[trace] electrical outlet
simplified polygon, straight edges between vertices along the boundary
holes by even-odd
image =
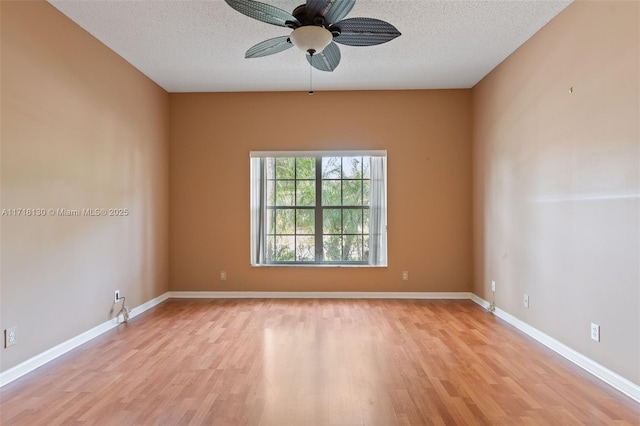
[[[491,283],[491,288],[492,292],[495,292],[496,290],[496,283],[493,279]]]
[[[119,290],[115,290],[114,293],[114,303],[117,303],[119,301],[120,297],[120,292]]]
[[[4,347],[7,348],[11,346],[15,345],[16,341],[16,328],[18,328],[14,326],[4,330]]]
[[[526,294],[524,294],[524,296],[523,303],[525,308],[529,308],[529,296]]]
[[[406,281],[409,280],[409,272],[407,271],[402,271],[402,280]]]
[[[227,278],[227,272],[225,271],[220,271],[220,280],[226,280]]]
[[[600,326],[594,323],[591,323],[591,329],[590,327],[591,333],[591,339],[598,342],[600,341]]]

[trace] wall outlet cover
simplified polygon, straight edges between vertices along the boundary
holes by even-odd
[[[4,332],[5,343],[4,347],[7,348],[16,344],[16,326],[5,329]]]
[[[592,323],[591,324],[591,339],[595,341],[600,341],[600,327],[598,324]]]

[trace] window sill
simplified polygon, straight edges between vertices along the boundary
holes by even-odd
[[[387,268],[389,265],[380,265],[358,264],[251,264],[251,267],[260,268],[272,268],[270,267],[279,268],[292,268],[290,267],[297,268]]]

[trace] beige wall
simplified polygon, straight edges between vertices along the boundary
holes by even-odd
[[[473,89],[475,293],[489,300],[491,279],[497,282],[496,305],[635,383],[640,383],[640,302],[639,197],[640,129],[639,2],[579,2],[571,5],[491,73]],[[601,343],[592,341],[589,334],[591,321],[601,326]],[[530,309],[523,308],[523,296],[526,292],[530,297]]]
[[[471,291],[471,115],[469,90],[442,91],[345,92],[287,93],[171,94],[170,199],[170,272],[171,290],[333,291]],[[368,268],[250,267],[249,230],[249,151],[254,150],[326,150],[332,149],[388,149],[388,268]],[[228,281],[219,281],[220,270],[228,271]],[[401,281],[401,273],[409,270],[410,281]]]
[[[131,308],[168,291],[168,94],[47,3],[1,1],[1,208],[69,208],[129,208],[128,217],[1,217],[1,329],[17,325],[17,345],[0,350],[2,371],[108,320],[111,313],[114,289],[120,289]]]

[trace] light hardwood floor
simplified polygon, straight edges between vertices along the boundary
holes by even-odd
[[[604,384],[469,301],[347,300],[168,300],[152,310],[78,348],[0,390],[1,425],[99,424],[104,425],[154,424],[253,425],[359,425],[500,424],[507,425],[640,424],[640,405]]]

